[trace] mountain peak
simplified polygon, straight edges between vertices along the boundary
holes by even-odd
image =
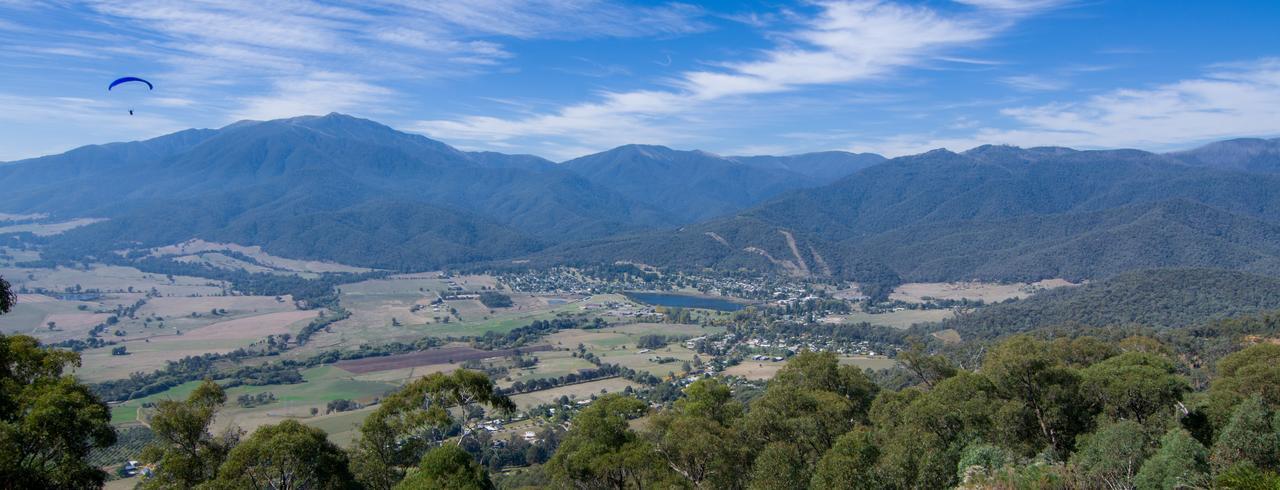
[[[960,154],[969,157],[990,162],[1016,160],[1029,162],[1076,152],[1077,150],[1061,147],[1040,147],[1024,148],[1012,145],[1002,144],[998,145],[988,144],[975,147]]]

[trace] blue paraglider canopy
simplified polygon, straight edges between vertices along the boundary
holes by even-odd
[[[132,82],[140,82],[147,85],[149,90],[153,90],[154,86],[146,80],[140,78],[134,77],[123,77],[114,81],[109,85],[108,90],[112,89],[118,85],[125,83]]]

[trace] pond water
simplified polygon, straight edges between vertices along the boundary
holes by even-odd
[[[624,295],[634,301],[646,304],[659,306],[689,308],[711,309],[721,311],[735,311],[743,309],[746,305],[725,299],[680,294],[647,292],[628,292]]]

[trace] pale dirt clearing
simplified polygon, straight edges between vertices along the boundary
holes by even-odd
[[[44,213],[22,214],[0,213],[0,222],[7,221],[34,220],[47,218],[48,214]]]
[[[728,376],[737,376],[752,380],[764,380],[771,379],[786,362],[760,361],[746,359],[740,363],[724,370],[722,374]]]
[[[29,232],[37,236],[50,236],[60,234],[66,231],[106,220],[102,218],[80,218],[78,219],[53,223],[44,223],[38,224],[34,223],[4,226],[0,226],[0,234]]]
[[[58,329],[89,329],[98,324],[106,321],[112,315],[108,313],[59,313],[46,316],[42,324],[43,325],[54,321]]]
[[[365,272],[372,269],[364,268],[324,261],[313,261],[289,259],[272,255],[266,252],[259,246],[247,246],[231,243],[214,243],[198,239],[194,239],[186,242],[168,246],[151,249],[152,254],[157,256],[176,255],[189,255],[206,252],[212,252],[228,250],[239,253],[252,258],[262,264],[270,267],[292,271],[321,273],[326,272]]]
[[[272,296],[213,296],[191,297],[171,297],[151,298],[139,311],[139,315],[144,316],[154,315],[163,317],[182,316],[188,316],[192,313],[197,313],[202,315],[209,314],[212,309],[225,309],[232,313],[260,313],[286,311],[295,310],[291,296],[284,295],[279,302]]]
[[[1063,279],[1048,279],[1032,283],[1016,283],[1006,284],[975,282],[930,283],[910,283],[901,285],[890,295],[890,299],[907,302],[922,303],[927,298],[950,300],[959,300],[966,299],[974,301],[980,300],[989,303],[1003,301],[1007,299],[1024,297],[1041,290],[1076,285]]]

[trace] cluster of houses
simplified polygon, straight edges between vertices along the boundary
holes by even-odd
[[[665,274],[656,282],[646,282],[631,275],[603,277],[593,277],[581,270],[567,267],[556,267],[545,269],[499,275],[499,280],[513,291],[536,293],[568,293],[586,295],[632,290],[645,290],[675,288],[692,288],[707,294],[718,294],[758,300],[797,297],[805,293],[804,285],[784,278],[771,278],[767,277],[751,278],[683,273]]]
[[[591,302],[589,297],[579,308],[584,311],[607,311],[609,315],[615,316],[621,318],[637,318],[657,315],[656,309],[650,306],[639,306],[624,302],[613,301],[595,302]]]

